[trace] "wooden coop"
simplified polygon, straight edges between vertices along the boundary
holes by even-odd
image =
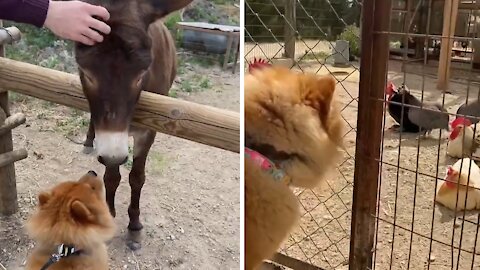
[[[407,60],[403,63],[422,62],[426,65],[437,67],[438,84],[437,88],[441,90],[448,90],[451,62],[456,63],[455,68],[468,70],[471,65],[477,73],[480,69],[480,42],[473,40],[480,35],[480,1],[476,0],[392,0],[392,6],[390,31],[390,58]]]

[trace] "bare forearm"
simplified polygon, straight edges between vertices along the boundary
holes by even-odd
[[[103,7],[89,4],[82,1],[26,0],[0,0],[0,19],[9,20],[17,22],[31,24],[40,27],[44,26],[60,37],[83,43],[89,45],[93,45],[98,42],[103,42],[103,34],[109,34],[111,30],[109,26],[105,23],[109,19],[110,15],[108,11]]]
[[[9,20],[22,23],[26,23],[34,25],[38,27],[42,27],[45,22],[49,5],[49,0],[0,0],[0,19]]]

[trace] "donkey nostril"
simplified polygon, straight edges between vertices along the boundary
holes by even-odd
[[[97,177],[95,176],[98,176],[96,172],[92,170],[91,169],[88,173],[89,175]]]

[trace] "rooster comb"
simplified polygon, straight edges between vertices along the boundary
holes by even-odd
[[[452,166],[448,166],[447,171],[447,175],[451,175],[455,172],[454,171]]]
[[[460,117],[456,118],[453,122],[452,120],[451,127],[452,128],[454,128],[458,126],[459,125],[470,126],[472,124],[470,120],[466,118],[462,117]]]
[[[251,72],[253,70],[262,68],[267,67],[271,67],[271,63],[270,65],[267,60],[259,58],[260,59],[254,58],[254,60],[250,63],[249,64],[249,72]]]

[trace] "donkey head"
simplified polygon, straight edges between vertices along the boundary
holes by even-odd
[[[88,101],[95,130],[95,144],[99,161],[106,165],[118,165],[123,163],[127,160],[128,152],[128,130],[133,114],[134,109],[143,86],[148,79],[146,73],[152,61],[151,50],[152,42],[147,32],[148,26],[156,20],[189,4],[193,0],[84,0],[93,4],[105,6],[110,13],[110,19],[108,23],[112,30],[110,34],[104,37],[104,41],[91,47],[77,43],[75,48],[80,78],[84,93]]]

